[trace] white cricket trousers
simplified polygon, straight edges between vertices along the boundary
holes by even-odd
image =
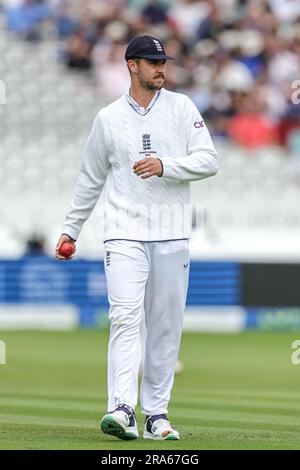
[[[140,339],[140,325],[143,314],[145,316],[146,330],[145,359],[142,378],[140,397],[142,413],[146,415],[166,414],[174,378],[174,370],[179,351],[188,283],[189,265],[189,240],[177,240],[158,242],[144,242],[121,240],[105,241],[105,269],[109,302],[110,336],[108,348],[108,411],[112,411],[117,406],[126,403],[135,409],[138,399],[138,375],[141,356]]]

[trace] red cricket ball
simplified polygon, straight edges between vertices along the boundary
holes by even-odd
[[[64,258],[69,258],[74,252],[75,251],[75,247],[74,247],[73,243],[69,242],[64,242],[61,246],[59,250],[59,253],[60,255],[66,257]]]

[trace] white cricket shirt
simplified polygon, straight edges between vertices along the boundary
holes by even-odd
[[[84,224],[95,206],[103,189],[104,219],[104,240],[123,239],[145,241],[156,241],[189,238],[191,231],[191,208],[189,186],[190,181],[203,179],[216,174],[218,167],[217,155],[208,131],[201,116],[193,103],[187,96],[162,89],[148,112],[141,115],[130,103],[126,94],[100,111],[94,121],[90,135],[87,141],[75,190],[70,209],[66,216],[62,231],[76,240]],[[162,177],[154,176],[144,180],[139,176],[135,175],[132,168],[135,162],[148,157],[159,158],[163,165],[163,173]]]

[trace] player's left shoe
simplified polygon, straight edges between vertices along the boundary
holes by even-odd
[[[136,419],[134,411],[131,407],[127,405],[122,405],[124,406],[119,406],[113,411],[105,415],[101,421],[100,426],[102,431],[106,434],[114,436],[119,438],[123,440],[131,440],[135,439],[139,437],[137,426]]]
[[[148,416],[146,418],[144,429],[144,433],[143,435],[144,439],[161,440],[179,440],[180,438],[178,431],[173,428],[172,427],[165,413],[160,415]]]

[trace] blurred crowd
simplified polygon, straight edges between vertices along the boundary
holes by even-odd
[[[165,43],[167,52],[177,60],[168,63],[166,88],[187,94],[194,102],[207,121],[213,135],[232,140],[242,146],[252,148],[276,144],[284,145],[289,152],[300,156],[300,0],[92,0],[7,0],[2,2],[6,17],[7,27],[26,40],[39,41],[48,37],[50,31],[58,37],[62,50],[61,57],[67,67],[80,71],[90,71],[95,75],[100,93],[112,101],[128,90],[129,78],[124,59],[124,52],[127,42],[137,34],[150,34],[158,37]]]

